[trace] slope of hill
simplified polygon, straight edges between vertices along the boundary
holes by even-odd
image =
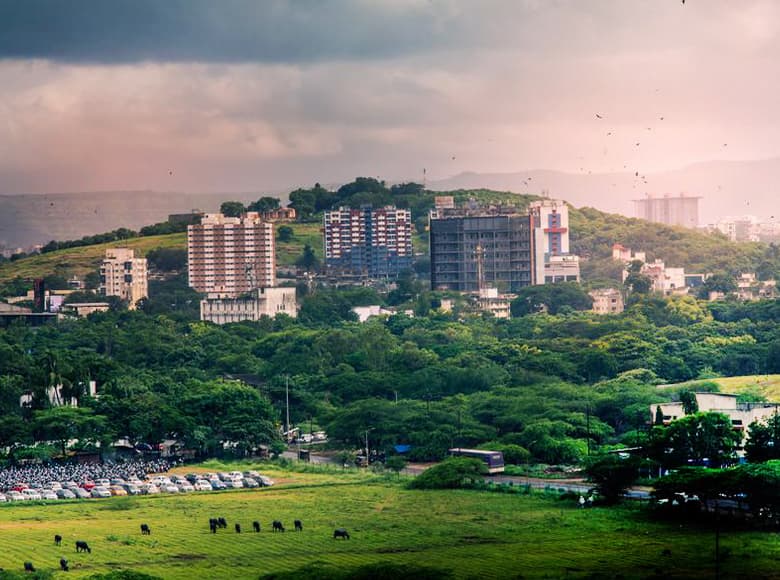
[[[721,393],[736,394],[759,395],[771,402],[780,401],[780,374],[772,375],[752,375],[718,378],[690,381],[679,383],[663,385],[659,385],[659,388],[678,390],[683,389],[697,390],[697,385],[704,383],[712,383],[717,384]]]

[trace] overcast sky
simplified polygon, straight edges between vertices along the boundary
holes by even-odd
[[[0,0],[0,193],[134,189],[193,191],[264,191],[322,182],[335,183],[361,174],[399,180],[442,178],[464,171],[505,172],[535,169],[606,172],[639,166],[647,173],[714,159],[761,159],[780,155],[780,75],[776,74],[780,43],[780,2],[765,0],[643,0],[78,0]]]

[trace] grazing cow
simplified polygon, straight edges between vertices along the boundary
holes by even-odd
[[[237,533],[241,533],[241,527],[239,523],[235,523],[235,532]]]
[[[275,520],[272,524],[272,531],[275,532],[279,531],[284,533],[285,529],[281,521]]]
[[[86,552],[91,553],[91,549],[86,541],[76,541],[75,546],[76,544],[76,552]]]
[[[218,523],[219,527],[223,528],[227,528],[227,523],[225,518],[223,517],[219,517],[218,519]]]
[[[61,545],[62,537],[61,535],[57,534],[54,537],[54,542],[56,546],[60,546]]]
[[[36,570],[32,562],[24,562],[24,568],[25,572],[35,572]]]
[[[64,571],[69,571],[68,560],[64,558],[60,558],[60,562],[59,560],[61,570]]]
[[[259,522],[255,521],[254,521],[252,525],[253,525],[254,532],[259,532],[261,531],[261,527]]]
[[[214,520],[215,521],[210,521],[209,525],[211,533],[214,534],[216,534],[218,525],[216,521]]]
[[[149,535],[151,534],[150,527],[145,523],[144,523],[140,525],[140,528],[142,535]]]
[[[301,520],[296,520],[298,519],[294,520],[294,527],[295,531],[303,531],[302,523]]]
[[[348,532],[345,528],[338,528],[334,530],[333,537],[335,539],[341,538],[344,539],[350,539],[350,536]]]

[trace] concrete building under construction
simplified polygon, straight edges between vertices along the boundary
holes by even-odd
[[[695,196],[688,196],[682,193],[678,196],[671,196],[667,194],[662,197],[649,196],[645,198],[634,200],[636,217],[649,221],[674,226],[681,226],[689,228],[696,228],[699,223],[698,204],[701,197]]]

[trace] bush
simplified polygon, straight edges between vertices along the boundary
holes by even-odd
[[[446,580],[453,577],[451,571],[432,567],[413,564],[401,564],[386,562],[379,562],[348,569],[336,567],[321,563],[314,563],[292,571],[272,573],[261,576],[259,580],[297,580],[304,578],[319,580],[409,580],[423,578],[430,580]]]
[[[480,480],[488,472],[485,463],[477,459],[461,457],[453,457],[445,460],[424,472],[409,483],[409,487],[413,489],[452,489],[468,487],[472,486],[473,482]]]

